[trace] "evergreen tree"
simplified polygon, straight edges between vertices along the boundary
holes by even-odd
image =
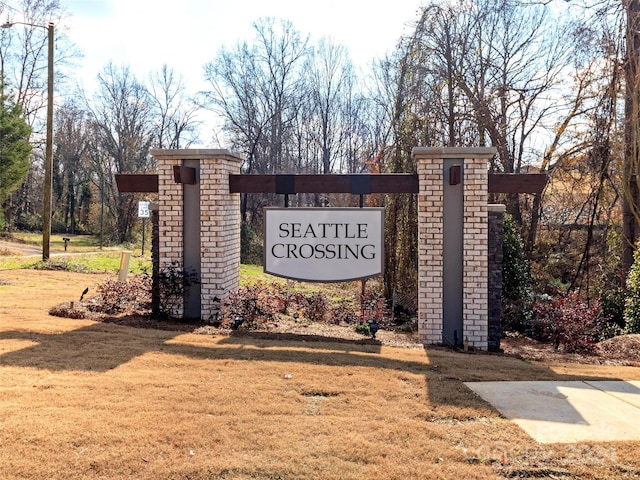
[[[626,282],[627,286],[627,296],[625,302],[624,318],[625,322],[625,333],[630,334],[635,334],[640,333],[640,251],[637,247],[633,255],[634,261],[628,274]]]
[[[503,275],[502,296],[503,313],[501,319],[503,331],[511,331],[524,332],[530,327],[531,317],[531,278],[528,263],[525,256],[523,241],[513,217],[509,214],[504,214],[503,260],[502,271]]]
[[[4,203],[15,189],[25,180],[29,167],[29,159],[32,148],[29,142],[31,128],[26,121],[21,106],[15,103],[5,96],[0,96],[0,205]],[[0,224],[5,224],[4,214],[0,218]]]

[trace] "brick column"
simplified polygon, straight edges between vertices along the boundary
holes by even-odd
[[[220,305],[219,300],[226,298],[231,291],[239,288],[240,268],[240,236],[241,222],[239,194],[229,194],[229,175],[240,173],[241,158],[227,154],[201,161],[200,171],[201,191],[200,207],[201,211],[201,252],[202,264],[201,307],[203,320],[216,315]]]
[[[444,167],[445,159],[459,160],[462,170],[463,205],[462,248],[462,287],[460,292],[454,292],[455,301],[462,305],[462,320],[463,330],[458,340],[478,349],[488,349],[488,289],[487,266],[488,246],[487,223],[488,161],[495,153],[495,148],[437,148],[415,147],[412,154],[417,166],[419,181],[418,245],[419,251],[418,278],[418,324],[420,340],[425,344],[451,343],[451,339],[443,340],[444,321],[443,312],[444,308],[443,259],[444,249],[443,240],[444,222],[457,221],[461,219],[443,218]]]
[[[152,151],[152,155],[157,159],[158,165],[158,242],[159,266],[163,268],[173,263],[182,265],[183,249],[183,211],[184,207],[182,185],[175,184],[173,173],[173,164],[179,164],[181,160],[167,156],[163,156],[160,152],[175,152],[170,150]]]
[[[196,301],[202,319],[209,319],[216,313],[219,304],[215,299],[222,299],[239,286],[240,252],[240,194],[229,194],[229,174],[240,173],[241,157],[227,150],[215,149],[186,149],[182,150],[152,150],[151,154],[157,159],[159,188],[158,195],[158,247],[160,268],[174,263],[183,268],[195,268],[200,276],[200,285],[191,291],[199,293],[199,299],[184,298],[190,302]],[[173,166],[188,166],[196,170],[196,185],[183,185],[175,182]],[[199,209],[199,222],[190,222],[189,232],[185,232],[185,213],[191,215]],[[195,204],[185,205],[185,189],[189,189],[190,198],[197,196]],[[188,245],[188,258],[196,258],[197,265],[185,265],[185,249]],[[182,310],[175,315],[183,315]],[[185,242],[186,237],[191,240]]]
[[[474,152],[464,159],[464,177],[463,181],[464,197],[463,275],[463,309],[464,339],[469,345],[482,350],[488,350],[488,218],[487,214],[488,196],[488,160],[495,152],[492,148],[490,156],[482,156]]]
[[[416,159],[419,182],[418,207],[418,329],[420,341],[424,344],[442,344],[443,316],[443,176],[443,160],[420,150],[414,149],[412,154]]]

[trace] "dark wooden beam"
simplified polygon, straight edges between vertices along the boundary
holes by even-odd
[[[542,193],[547,183],[548,179],[547,174],[501,174],[493,173],[489,175],[488,189],[489,193],[528,193],[537,194]]]
[[[368,175],[364,174],[344,175],[335,174],[321,175],[302,174],[298,175],[232,175],[229,178],[230,193],[280,193],[285,194],[308,193],[343,193],[360,194],[393,193],[418,193],[418,176],[413,174],[378,174]],[[488,193],[542,193],[548,180],[547,174],[495,174],[489,174]],[[121,193],[141,192],[158,193],[158,176],[154,174],[118,174],[116,178],[118,189]]]
[[[121,193],[158,193],[158,174],[116,174],[115,177],[118,190]]]
[[[230,175],[229,180],[230,193],[287,193],[291,194],[302,193],[350,193],[354,194],[395,193],[418,193],[418,176],[411,174],[377,174],[373,175],[363,174],[328,174],[322,175],[300,174],[293,176],[293,185],[285,192],[277,190],[277,185],[282,183],[277,181],[278,175]]]

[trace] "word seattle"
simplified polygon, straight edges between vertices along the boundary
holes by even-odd
[[[311,281],[343,281],[374,276],[382,273],[383,257],[383,209],[265,209],[265,271],[272,274],[297,279]]]

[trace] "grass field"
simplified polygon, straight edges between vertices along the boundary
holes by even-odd
[[[504,419],[461,382],[479,380],[640,379],[639,368],[526,362],[505,356],[456,353],[445,349],[398,348],[350,343],[308,342],[302,336],[296,340],[263,340],[250,336],[215,336],[131,328],[117,325],[48,316],[49,307],[75,299],[84,288],[102,282],[107,276],[59,271],[0,270],[0,478],[5,479],[389,479],[592,478],[605,479],[640,478],[639,442],[560,444],[537,444],[514,424]]]
[[[22,232],[16,232],[7,237],[0,237],[0,270],[14,269],[43,268],[92,272],[114,273],[118,271],[122,252],[127,251],[131,252],[130,272],[135,273],[151,270],[149,245],[143,257],[141,248],[130,248],[130,246],[101,246],[98,238],[94,236],[82,235],[52,234],[50,244],[50,260],[46,266],[42,261],[42,235],[38,233]],[[66,249],[63,238],[71,239],[67,242]]]

